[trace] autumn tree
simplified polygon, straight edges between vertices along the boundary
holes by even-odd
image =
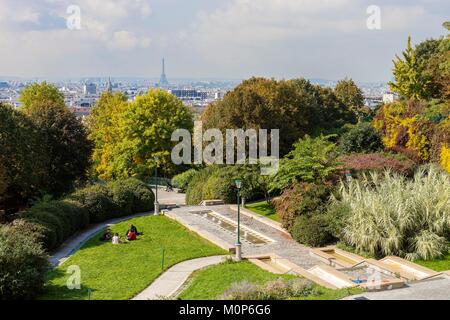
[[[424,63],[419,60],[415,50],[411,44],[411,38],[409,36],[406,50],[402,53],[403,59],[396,54],[396,59],[393,61],[394,65],[393,73],[394,73],[395,82],[389,82],[390,89],[405,98],[417,100],[430,98],[430,77],[424,73]]]
[[[177,173],[177,167],[171,162],[171,151],[177,142],[171,142],[171,134],[177,129],[186,129],[191,131],[193,127],[193,120],[192,115],[188,108],[184,106],[180,100],[173,95],[163,90],[150,90],[146,95],[138,96],[132,103],[124,103],[119,96],[105,98],[105,100],[113,99],[105,102],[106,108],[110,108],[117,114],[112,117],[110,122],[103,118],[102,113],[99,108],[90,121],[91,135],[96,143],[96,161],[101,160],[96,169],[101,178],[107,179],[135,176],[139,177],[147,177],[153,175],[156,163],[153,157],[160,156],[159,166],[162,174],[172,174]],[[101,138],[105,134],[114,136]],[[104,111],[105,116],[110,111]]]

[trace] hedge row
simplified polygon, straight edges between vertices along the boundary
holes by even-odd
[[[91,223],[98,223],[110,219],[130,215],[134,213],[149,211],[153,209],[154,201],[153,191],[146,185],[142,182],[136,179],[128,179],[111,182],[106,185],[96,184],[77,191],[70,195],[65,200],[50,200],[44,199],[22,214],[22,217],[28,221],[36,223],[44,226],[44,237],[43,241],[45,248],[49,250],[57,248],[64,241],[76,232],[86,227]]]
[[[266,188],[261,176],[259,166],[254,165],[230,166],[217,166],[213,165],[205,168],[195,173],[191,178],[186,191],[186,203],[190,205],[197,205],[203,200],[217,199],[224,200],[225,203],[236,203],[236,193],[235,180],[239,178],[243,181],[241,194],[248,200],[255,200],[264,198]]]

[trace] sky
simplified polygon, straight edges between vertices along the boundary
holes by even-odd
[[[166,58],[166,73],[169,78],[203,78],[242,79],[254,76],[281,78],[303,77],[335,80],[348,77],[361,82],[387,81],[391,79],[392,59],[405,48],[409,34],[415,44],[427,38],[444,35],[443,22],[450,19],[450,1],[446,0],[250,0],[0,0],[0,76],[73,78],[78,77],[160,77],[162,56]],[[373,11],[366,12],[372,4],[380,9],[380,29],[367,27],[367,21],[377,21]]]

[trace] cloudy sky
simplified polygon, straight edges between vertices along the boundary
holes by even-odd
[[[450,1],[446,0],[263,0],[0,0],[0,76],[41,77],[131,76],[142,77],[157,77],[160,73],[160,59],[164,56],[167,62],[168,77],[228,78],[233,79],[250,77],[254,75],[280,78],[305,77],[311,78],[338,79],[348,76],[360,81],[385,81],[391,79],[392,57],[404,48],[408,34],[412,36],[414,42],[444,34],[442,22],[450,19]],[[377,5],[381,10],[381,30],[370,30],[367,26],[367,7]],[[68,10],[72,4],[80,8],[80,29],[67,27],[67,18],[76,28],[76,21]]]

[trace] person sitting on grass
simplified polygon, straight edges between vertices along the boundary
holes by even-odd
[[[128,241],[133,241],[137,240],[137,234],[134,230],[133,232],[130,228],[130,230],[127,234],[127,237]]]
[[[100,239],[100,241],[105,241],[103,242],[110,241],[112,238],[112,234],[109,228],[107,229],[106,229],[104,233]]]
[[[112,237],[112,243],[113,245],[117,245],[120,244],[120,238],[118,233],[114,233],[116,234]]]
[[[126,233],[127,237],[130,232],[133,232],[137,235],[135,236],[139,235],[140,235],[140,234],[137,229],[134,225],[131,225],[130,228]]]

